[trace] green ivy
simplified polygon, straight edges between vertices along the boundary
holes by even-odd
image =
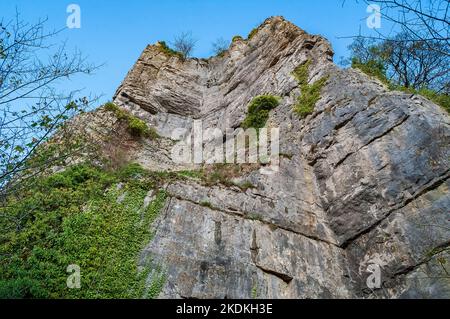
[[[159,190],[150,205],[144,209],[143,205],[145,197],[154,185],[145,182],[146,178],[151,179],[144,170],[132,165],[115,174],[86,164],[80,164],[45,178],[37,178],[26,191],[8,198],[7,204],[0,209],[3,217],[0,222],[0,298],[139,298],[145,295],[145,281],[150,270],[138,272],[138,261],[139,253],[152,238],[151,225],[164,205],[167,196],[164,190]],[[73,264],[80,266],[81,272],[81,289],[69,289],[66,285],[67,278],[70,274],[66,272],[67,266]],[[161,278],[157,277],[157,285],[162,287]]]

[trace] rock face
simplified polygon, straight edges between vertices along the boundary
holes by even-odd
[[[145,140],[129,154],[133,160],[152,170],[184,170],[194,168],[199,164],[176,163],[171,159],[172,131],[182,128],[189,132],[195,119],[201,119],[203,128],[236,129],[246,117],[248,103],[258,95],[268,94],[280,96],[280,104],[270,114],[267,126],[280,128],[280,171],[265,175],[260,168],[244,173],[238,180],[251,182],[255,187],[244,190],[228,185],[205,186],[194,179],[166,184],[169,199],[155,225],[155,237],[142,254],[142,266],[149,257],[166,268],[167,280],[160,298],[297,298],[450,297],[449,261],[450,223],[450,146],[450,118],[441,108],[420,96],[389,91],[379,82],[354,69],[340,69],[332,63],[333,50],[326,39],[306,33],[279,16],[265,21],[250,40],[236,39],[221,57],[182,60],[164,52],[159,44],[148,46],[116,92],[114,101],[154,127],[161,137],[155,141]],[[308,82],[313,83],[324,75],[328,78],[313,113],[302,119],[291,110],[301,91],[292,71],[306,61],[310,61]]]

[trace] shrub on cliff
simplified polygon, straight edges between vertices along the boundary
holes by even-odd
[[[131,114],[126,110],[119,107],[115,104],[111,102],[107,102],[104,106],[105,110],[112,112],[116,116],[118,120],[125,121],[130,134],[136,137],[147,137],[151,139],[155,139],[159,137],[159,136],[154,128],[149,128],[147,124],[142,120]]]
[[[247,128],[256,128],[256,129],[264,127],[266,123],[269,116],[269,111],[273,109],[278,106],[279,102],[278,98],[274,96],[270,95],[261,95],[263,96],[258,96],[253,99],[250,103],[248,107],[248,112],[246,117],[242,123],[241,126],[246,129]]]
[[[310,60],[300,65],[293,71],[293,75],[296,79],[299,84],[301,92],[301,95],[298,97],[293,110],[302,118],[303,118],[312,113],[314,110],[315,105],[320,98],[321,91],[326,82],[328,78],[327,77],[323,77],[311,84],[308,83]]]

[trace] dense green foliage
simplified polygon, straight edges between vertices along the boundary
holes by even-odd
[[[232,42],[234,42],[239,40],[243,40],[242,36],[238,35],[234,36],[233,35]]]
[[[137,137],[142,136],[147,136],[149,131],[148,127],[146,123],[140,119],[136,117],[129,117],[128,122],[128,128],[129,130],[132,135]]]
[[[269,111],[273,109],[278,106],[279,102],[277,97],[269,95],[261,95],[263,96],[258,96],[254,98],[250,103],[248,107],[248,112],[246,117],[242,123],[241,126],[246,129],[247,128],[254,128],[256,129],[264,127],[266,123],[269,116]]]
[[[115,103],[111,102],[108,102],[104,104],[105,111],[106,110],[112,112],[113,112],[118,119],[124,119],[128,116],[127,115],[126,111],[118,107]]]
[[[1,217],[0,224],[0,297],[17,298],[135,298],[156,296],[161,287],[165,276],[160,266],[156,264],[149,290],[145,291],[144,281],[150,270],[138,272],[138,256],[144,245],[150,241],[152,237],[150,226],[164,204],[166,196],[164,191],[158,189],[155,179],[148,177],[146,172],[138,166],[130,165],[115,173],[85,164],[68,167],[65,171],[43,178],[36,178],[25,191],[9,197],[7,203],[0,208]],[[66,283],[68,276],[67,267],[72,264],[79,265],[81,272],[81,289],[68,289]],[[144,199],[150,189],[156,189],[156,197],[145,209]]]
[[[111,102],[107,102],[104,106],[105,109],[109,111],[114,113],[117,118],[122,121],[126,122],[128,130],[130,134],[136,137],[147,137],[151,139],[155,139],[159,137],[159,136],[154,128],[149,128],[147,124],[142,120],[131,114],[127,111],[123,109],[118,107],[118,106]]]
[[[296,102],[293,109],[301,118],[303,118],[312,113],[317,102],[320,98],[321,91],[326,82],[328,78],[327,77],[323,77],[311,84],[308,83],[310,60],[309,60],[304,63],[298,66],[293,72],[294,76],[298,82],[300,87],[301,93]]]

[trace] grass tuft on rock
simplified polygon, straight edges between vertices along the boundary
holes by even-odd
[[[165,41],[159,41],[158,44],[159,49],[160,47],[161,52],[165,53],[166,55],[178,57],[182,59],[184,59],[184,57],[183,53],[175,50],[169,47]]]
[[[294,112],[302,118],[304,118],[309,114],[313,113],[315,106],[321,96],[321,91],[328,79],[328,77],[323,77],[311,84],[308,83],[309,75],[310,60],[309,60],[295,68],[292,74],[296,79],[300,86],[301,94],[298,98],[293,108]]]

